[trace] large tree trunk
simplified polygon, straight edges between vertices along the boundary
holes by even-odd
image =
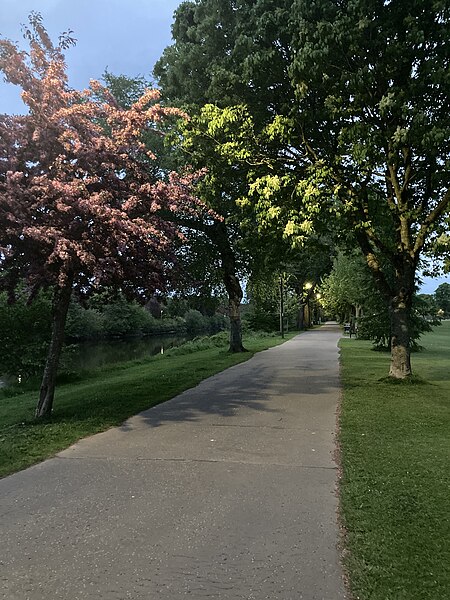
[[[389,377],[396,379],[406,379],[412,375],[410,355],[411,325],[412,302],[415,289],[415,277],[418,259],[421,246],[415,249],[411,241],[411,231],[406,213],[402,213],[399,218],[398,225],[398,243],[402,245],[404,249],[393,254],[388,253],[391,268],[395,273],[394,282],[384,274],[380,260],[374,252],[369,238],[362,229],[356,234],[360,247],[366,258],[367,264],[372,273],[375,282],[379,290],[386,300],[389,311],[390,321],[391,358]],[[394,192],[388,185],[388,193]]]
[[[412,304],[412,292],[407,292],[405,288],[401,288],[398,294],[390,300],[391,349],[391,360],[389,376],[396,379],[404,379],[411,376],[412,372],[411,368],[410,353],[410,316]]]
[[[311,314],[309,302],[309,297],[304,305],[304,328],[307,329],[312,326],[311,325]]]
[[[52,307],[52,324],[51,339],[47,358],[40,389],[40,395],[35,414],[36,418],[41,418],[50,416],[53,404],[56,378],[62,348],[64,339],[64,331],[72,290],[73,277],[68,277],[64,285],[55,289]]]
[[[245,352],[246,350],[243,345],[242,340],[242,333],[240,313],[240,303],[242,299],[242,291],[236,278],[234,291],[228,291],[229,299],[230,336],[230,342],[229,351],[233,353],[241,352]],[[239,288],[239,291],[236,289]]]
[[[243,293],[239,281],[234,272],[228,270],[224,268],[223,278],[229,299],[230,338],[230,342],[229,351],[233,353],[246,352],[242,342],[242,332],[240,312],[240,305],[243,295]]]
[[[223,280],[228,295],[229,301],[230,335],[230,342],[229,351],[233,353],[246,352],[242,342],[242,333],[240,311],[240,305],[243,295],[239,280],[236,274],[236,262],[233,250],[230,244],[225,222],[216,222],[212,229],[214,238],[213,240],[220,252]]]
[[[304,291],[303,292],[304,281],[302,280],[295,285],[295,291],[297,298],[298,302],[297,321],[297,327],[300,332],[305,328],[304,321],[304,310],[305,308],[303,295]]]
[[[299,331],[303,331],[305,329],[304,316],[305,306],[303,302],[301,301],[299,305],[297,316],[297,326]]]

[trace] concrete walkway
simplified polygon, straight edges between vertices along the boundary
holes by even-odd
[[[339,600],[345,598],[339,562],[336,489],[337,469],[333,459],[337,404],[339,392],[337,339],[341,336],[337,326],[329,325],[302,335],[211,378],[174,399],[129,419],[123,426],[81,441],[55,458],[0,481],[0,597],[9,600],[145,600],[212,599],[235,600]]]

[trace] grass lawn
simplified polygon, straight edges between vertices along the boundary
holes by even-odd
[[[229,354],[225,346],[199,350],[200,344],[193,342],[172,350],[162,356],[112,366],[93,373],[79,376],[78,380],[57,386],[52,417],[48,422],[38,422],[33,418],[38,392],[34,390],[10,396],[8,391],[0,391],[0,477],[22,469],[53,455],[81,438],[120,424],[130,416],[173,397],[182,391],[194,386],[204,379],[231,366],[249,359],[254,353],[282,343],[281,336],[256,336],[243,338],[249,353]],[[287,334],[287,340],[296,334]]]
[[[343,524],[346,530],[346,562],[354,598],[364,600],[443,600],[450,597],[450,321],[446,321],[433,332],[423,336],[421,343],[426,349],[412,356],[413,370],[418,379],[411,383],[389,383],[383,380],[389,369],[389,354],[371,351],[371,344],[363,341],[345,339],[340,342],[344,391],[342,406],[340,439],[343,474],[341,485],[341,507]]]

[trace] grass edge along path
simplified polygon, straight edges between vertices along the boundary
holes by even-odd
[[[389,362],[389,354],[373,351],[369,342],[344,339],[340,341],[343,393],[340,415],[339,445],[342,474],[340,485],[340,503],[344,540],[344,565],[348,574],[353,598],[360,600],[441,600],[450,596],[450,320],[420,340],[425,350],[412,356],[415,379],[412,383],[392,383],[385,380]]]
[[[191,342],[167,352],[164,356],[155,356],[144,360],[118,364],[79,377],[78,381],[57,386],[53,412],[50,420],[43,422],[36,421],[33,416],[38,392],[34,390],[9,397],[3,392],[0,396],[0,477],[16,472],[52,456],[84,437],[104,431],[113,426],[118,426],[131,416],[172,398],[183,391],[193,387],[208,377],[251,358],[255,353],[283,343],[298,333],[290,333],[285,337],[270,335],[255,335],[243,336],[248,353],[229,354],[225,346],[200,349],[206,344]]]

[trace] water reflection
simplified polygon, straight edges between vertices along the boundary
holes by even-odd
[[[85,342],[70,346],[63,351],[60,366],[60,372],[76,372],[100,368],[104,366],[136,359],[140,359],[162,353],[168,349],[179,345],[192,338],[186,335],[176,335],[152,336],[144,338],[121,340],[89,342]],[[0,388],[7,387],[18,380],[12,376],[0,376]]]
[[[177,335],[168,335],[164,336],[154,336],[136,339],[92,342],[84,342],[71,347],[64,352],[63,357],[63,369],[73,371],[92,370],[107,365],[131,360],[144,358],[161,353],[170,348],[181,344],[189,339],[187,336]]]

